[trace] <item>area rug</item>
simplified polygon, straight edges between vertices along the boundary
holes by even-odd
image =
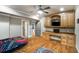
[[[38,48],[35,52],[36,53],[53,53],[53,51],[47,48],[41,47],[42,48]]]

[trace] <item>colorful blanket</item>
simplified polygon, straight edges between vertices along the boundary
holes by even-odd
[[[28,41],[22,37],[11,37],[13,38],[8,38],[0,40],[0,52],[5,52],[11,50],[20,46],[28,43]]]

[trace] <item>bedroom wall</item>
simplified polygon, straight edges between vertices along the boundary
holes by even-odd
[[[13,37],[13,36],[20,36],[20,35],[23,36],[23,29],[22,28],[24,27],[22,25],[24,25],[22,24],[22,20],[28,20],[30,22],[30,20],[32,20],[32,18],[27,17],[26,15],[18,12],[16,12],[16,10],[14,10],[8,7],[10,7],[2,6],[2,5],[0,6],[0,15],[2,15],[2,16],[0,16],[0,39],[8,38],[8,37]],[[30,34],[30,30],[32,30],[30,29],[31,27],[30,23],[28,23],[28,26],[29,27],[28,30],[29,30],[28,33],[29,38],[32,35]],[[12,16],[15,15],[15,16]],[[19,16],[19,17],[16,16]],[[20,16],[21,16],[21,17]],[[22,17],[23,16],[23,17]],[[20,17],[20,18],[19,17]]]
[[[22,21],[24,21],[25,20],[28,23],[28,26],[27,26],[28,27],[27,30],[26,30],[27,32],[25,33],[26,37],[28,36],[28,37],[32,37],[32,24],[31,24],[31,19],[28,18],[19,18],[19,17],[14,17],[14,16],[0,15],[0,39],[10,38],[8,37],[23,36],[23,24],[22,24]],[[26,25],[26,24],[25,24]],[[28,30],[28,31],[27,31]]]
[[[76,47],[79,53],[79,23],[77,23],[77,22],[79,18],[79,6],[76,6],[75,17],[75,28],[76,40]]]
[[[43,17],[40,19],[41,25],[41,33],[44,32],[45,32],[45,26],[44,25],[45,21],[45,17]]]

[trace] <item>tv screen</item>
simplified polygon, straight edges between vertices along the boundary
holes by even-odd
[[[54,26],[60,26],[60,23],[59,19],[54,19],[51,21],[51,25]]]

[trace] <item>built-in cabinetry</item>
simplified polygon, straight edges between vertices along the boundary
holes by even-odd
[[[43,35],[44,38],[49,40],[52,39],[52,41],[55,40],[57,41],[58,39],[58,42],[62,45],[73,47],[77,46],[76,45],[76,41],[75,34],[70,34],[58,33],[46,32],[44,32]]]
[[[50,17],[46,17],[45,20],[45,27],[51,27],[51,18]]]
[[[62,53],[62,50],[65,50],[64,52],[70,52],[66,50],[69,49],[69,47],[74,47],[75,49],[76,45],[76,40],[74,32],[75,28],[75,16],[74,11],[67,11],[69,12],[65,12],[51,15],[46,17],[45,24],[45,26],[46,32],[43,33],[43,37],[46,39],[50,40],[53,39],[51,40],[57,43],[56,46],[59,42],[60,46],[60,51],[61,49],[60,53],[61,51]],[[56,50],[58,49],[56,48],[55,48]],[[57,47],[59,47],[58,45]],[[74,49],[73,48],[73,50],[74,50]]]
[[[61,40],[61,44],[73,47],[77,46],[76,45],[76,40],[75,35],[69,34],[64,34],[63,36],[62,34]]]
[[[61,13],[50,16],[47,16],[45,22],[45,27],[56,27],[69,28],[74,28],[75,24],[75,17],[74,12],[63,12],[65,13]],[[51,20],[55,20],[56,18],[59,19],[57,17],[60,16],[60,20],[59,18],[60,22],[60,26],[52,26],[51,24]],[[56,15],[57,15],[58,16],[56,16]]]
[[[65,12],[67,13],[62,13],[58,14],[61,16],[61,27],[63,27],[74,28],[75,26],[75,17],[74,12]]]

